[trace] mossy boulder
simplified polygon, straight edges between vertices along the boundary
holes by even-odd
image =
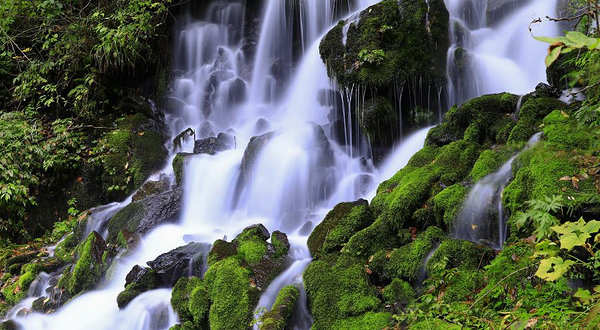
[[[427,264],[427,272],[431,275],[439,274],[445,270],[453,268],[458,268],[468,270],[481,270],[493,260],[496,255],[492,249],[486,246],[474,243],[469,241],[456,239],[447,239],[442,242],[433,255],[429,260]]]
[[[271,309],[261,316],[259,330],[285,330],[287,322],[291,316],[298,300],[300,296],[300,290],[295,285],[290,285],[281,289],[277,296],[276,300]]]
[[[422,79],[427,82],[445,82],[446,53],[449,46],[448,29],[449,14],[442,0],[434,0],[427,3],[419,1],[405,1],[385,0],[362,12],[358,23],[342,21],[325,36],[320,45],[320,53],[329,70],[329,74],[343,86],[359,85],[374,88],[390,85],[397,81],[406,81],[410,79]],[[346,23],[347,36],[345,45],[343,38]]]
[[[367,101],[358,116],[362,129],[368,137],[376,159],[380,158],[384,155],[386,150],[388,150],[392,147],[395,140],[399,137],[398,116],[392,104],[387,98],[379,97]]]
[[[271,243],[275,253],[274,256],[276,258],[280,258],[286,256],[289,252],[290,248],[290,244],[287,236],[285,233],[278,231],[274,231],[271,236]]]
[[[370,286],[367,274],[361,262],[348,255],[342,255],[337,258],[327,261],[321,260],[312,262],[305,271],[303,275],[311,313],[314,320],[313,329],[331,329],[334,324],[349,322],[347,319],[355,317],[362,318],[367,316],[369,312],[377,311],[382,303],[376,295],[375,288]],[[333,328],[341,328],[340,325]]]
[[[107,133],[101,143],[110,151],[101,157],[103,170],[101,180],[103,189],[110,199],[122,199],[140,187],[149,176],[163,167],[166,160],[167,151],[164,145],[165,139],[164,132],[155,119],[151,119],[146,114],[137,113],[124,118],[118,125],[118,129]]]
[[[148,268],[143,268],[137,265],[128,273],[126,279],[125,290],[120,293],[117,297],[117,304],[120,309],[125,308],[131,301],[144,292],[155,289],[164,284],[162,280],[155,270]]]
[[[526,142],[537,132],[544,118],[550,113],[555,110],[565,109],[567,105],[561,101],[555,98],[543,97],[531,98],[524,102],[518,112],[519,119],[516,126],[512,130],[509,137],[508,142]]]
[[[249,329],[253,314],[252,312],[254,307],[258,301],[259,295],[258,289],[250,282],[250,270],[243,268],[241,262],[233,258],[228,258],[212,265],[206,273],[205,278],[208,296],[212,303],[210,307],[209,316],[210,328],[214,330],[245,329]]]
[[[171,304],[178,315],[181,323],[173,328],[179,329],[197,329],[206,330],[210,329],[208,318],[209,315],[210,303],[208,292],[205,282],[201,279],[196,277],[183,277],[177,282],[172,291]]]
[[[384,272],[378,275],[382,278],[392,279],[399,278],[407,280],[416,280],[421,275],[421,271],[425,266],[426,257],[440,242],[446,238],[445,233],[437,227],[432,226],[422,233],[418,235],[416,239],[412,242],[399,248],[395,249],[385,256],[388,260],[384,267]]]
[[[176,181],[176,183],[180,186],[183,184],[185,167],[188,160],[194,154],[188,153],[177,153],[172,162],[172,165]]]
[[[321,255],[341,250],[345,243],[351,238],[353,234],[365,228],[373,222],[374,218],[366,200],[360,200],[352,203],[341,203],[337,205],[330,211],[322,222],[315,227],[308,239],[308,246],[312,256],[317,258]]]
[[[457,183],[443,190],[433,197],[432,201],[433,207],[428,209],[432,209],[437,225],[441,228],[449,229],[453,227],[454,223],[462,205],[468,194],[469,190],[470,189],[459,183]]]
[[[506,143],[510,133],[515,125],[515,121],[513,117],[517,107],[519,97],[515,95],[507,93],[486,95],[473,99],[461,105],[453,107],[446,115],[446,122],[434,128],[429,132],[426,143],[428,145],[442,146],[461,139],[472,142],[483,144],[491,144]]]
[[[415,293],[411,285],[407,282],[401,279],[395,277],[391,283],[384,288],[382,294],[384,298],[386,304],[392,305],[397,304],[406,306],[414,299]]]
[[[169,189],[169,185],[166,178],[156,181],[147,181],[132,197],[132,201],[135,202],[145,199],[149,197],[154,196]]]
[[[107,268],[106,257],[107,246],[105,241],[97,232],[93,231],[78,249],[79,253],[79,257],[76,263],[71,270],[64,273],[59,282],[58,286],[67,290],[73,296],[79,293],[87,291],[94,288],[100,283]]]

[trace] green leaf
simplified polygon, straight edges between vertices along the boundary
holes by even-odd
[[[592,47],[596,44],[596,39],[587,37],[586,35],[580,32],[574,31],[567,31],[565,34],[566,37],[575,44],[573,47],[578,48],[588,47]]]
[[[569,251],[575,247],[578,246],[582,246],[586,244],[587,239],[591,237],[588,233],[583,233],[579,234],[575,233],[570,233],[572,234],[567,234],[562,236],[559,238],[561,245],[561,249],[565,249]]]
[[[592,221],[588,221],[581,231],[591,234],[596,233],[600,230],[600,221],[594,220],[590,220]]]
[[[555,243],[548,240],[544,240],[536,245],[535,250],[536,251],[533,256],[535,257],[540,256],[547,256],[551,257],[556,256],[556,255],[559,251],[558,247]]]
[[[547,281],[554,281],[558,279],[564,275],[569,269],[571,265],[575,264],[575,262],[571,260],[564,261],[561,257],[553,257],[551,258],[542,260],[538,269],[535,275]]]
[[[578,288],[578,290],[574,295],[574,297],[579,299],[583,301],[588,301],[593,298],[589,290],[585,290],[581,288]]]
[[[559,234],[563,234],[563,235],[572,233],[578,231],[583,231],[583,230],[585,226],[585,220],[582,219],[584,218],[580,218],[577,222],[567,222],[563,224],[560,226],[555,226],[551,227],[552,230]]]
[[[549,56],[548,54],[545,60],[546,67],[547,66],[548,67],[554,63],[561,53],[562,47],[556,47],[551,50]]]

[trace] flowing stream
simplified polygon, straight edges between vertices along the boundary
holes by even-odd
[[[374,196],[377,184],[393,175],[422,147],[429,128],[422,129],[404,140],[376,170],[370,161],[368,148],[352,148],[352,132],[344,132],[351,146],[340,146],[330,134],[328,115],[334,104],[332,97],[337,89],[327,76],[327,71],[319,56],[318,48],[321,37],[341,19],[350,17],[349,23],[357,19],[356,12],[375,4],[378,0],[305,0],[296,2],[284,0],[265,1],[260,22],[261,29],[253,58],[245,53],[245,0],[213,1],[202,20],[187,19],[182,22],[175,43],[175,50],[173,91],[168,98],[169,109],[166,117],[173,137],[191,126],[198,139],[217,136],[230,144],[233,148],[213,156],[204,154],[188,157],[185,166],[183,214],[177,224],[163,225],[145,235],[134,253],[116,260],[111,277],[98,289],[75,298],[56,312],[48,315],[33,313],[13,319],[25,329],[167,329],[179,321],[170,305],[171,289],[160,289],[147,292],[137,297],[123,310],[118,309],[115,298],[123,288],[126,275],[134,265],[144,265],[161,254],[192,241],[213,243],[216,239],[232,239],[248,225],[262,223],[271,231],[280,230],[288,234],[290,242],[290,267],[274,280],[260,298],[259,307],[271,307],[280,288],[286,285],[302,283],[302,273],[311,260],[306,244],[307,232],[300,229],[319,221],[339,202]],[[449,68],[452,95],[458,102],[487,92],[506,91],[527,92],[544,79],[542,59],[545,46],[536,44],[525,31],[532,14],[553,13],[556,0],[537,0],[511,14],[495,29],[485,28],[485,6],[474,6],[478,11],[468,11],[477,18],[472,23],[465,14],[465,6],[484,2],[479,0],[445,0],[452,17],[451,25],[453,45],[449,52],[449,63],[453,63],[456,48],[462,47],[472,54],[475,71],[469,84],[456,83],[465,78],[456,70]],[[88,229],[105,234],[106,219],[130,202],[131,198],[126,201],[98,208]],[[246,169],[242,161],[251,138],[269,132],[274,132]],[[312,322],[306,306],[306,296],[303,291],[293,319],[295,329],[309,329]],[[298,48],[293,29],[295,23],[299,26],[300,56],[292,51]],[[192,141],[186,141],[178,151],[191,152],[194,146]],[[163,171],[168,177],[173,177],[173,169],[168,165]],[[300,22],[293,23],[293,17],[299,17]]]

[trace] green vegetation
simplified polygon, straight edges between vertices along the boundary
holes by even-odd
[[[286,323],[292,314],[297,301],[298,301],[300,294],[298,287],[290,285],[281,289],[271,310],[261,315],[259,329],[264,330],[284,330],[286,327]]]
[[[158,79],[167,68],[168,56],[166,49],[166,21],[171,0],[130,1],[116,0],[86,3],[67,0],[6,0],[0,6],[0,240],[20,243],[33,240],[52,230],[54,222],[69,218],[69,209],[85,209],[122,197],[140,184],[165,156],[156,150],[165,138],[155,131],[145,133],[125,124],[117,125],[118,119],[140,113],[152,120],[157,119],[148,105],[135,91],[142,83],[150,82],[150,95],[161,96],[165,82]],[[126,153],[130,163],[123,157]]]

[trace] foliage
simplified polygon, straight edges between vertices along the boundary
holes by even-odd
[[[545,196],[543,199],[527,201],[526,204],[531,208],[525,212],[519,212],[516,217],[515,224],[518,228],[524,226],[530,221],[533,221],[534,230],[537,240],[549,237],[552,234],[551,227],[559,224],[560,222],[558,218],[554,215],[561,209],[562,205],[561,201],[563,197],[559,196]]]
[[[544,256],[536,273],[537,276],[547,281],[555,281],[563,277],[568,271],[574,267],[583,267],[584,271],[579,273],[585,277],[585,272],[591,272],[590,276],[593,282],[600,280],[600,234],[596,234],[600,231],[600,221],[593,220],[586,222],[582,217],[576,222],[567,222],[561,225],[550,227],[554,232],[558,234],[558,242],[546,240],[540,243],[536,247],[537,255]],[[557,247],[560,242],[560,249]]]

